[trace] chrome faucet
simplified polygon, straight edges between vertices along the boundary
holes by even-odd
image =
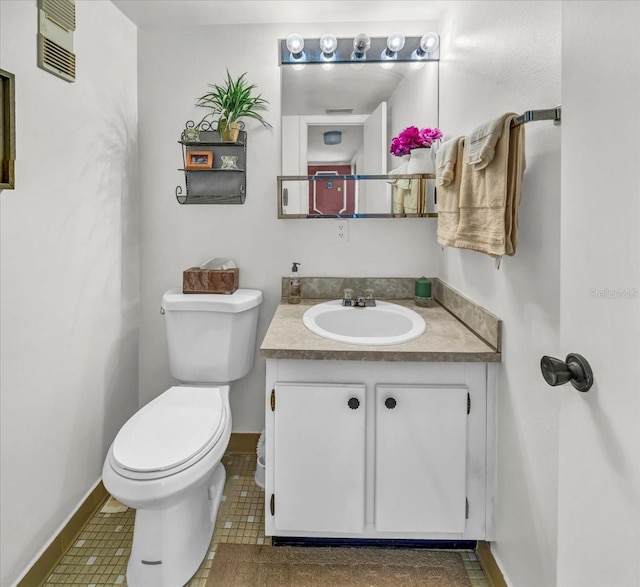
[[[349,307],[376,307],[376,302],[374,296],[374,289],[365,289],[364,294],[360,294],[354,297],[354,293],[352,289],[344,289],[343,296],[342,305]]]

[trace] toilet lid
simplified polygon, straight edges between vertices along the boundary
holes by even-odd
[[[144,472],[165,471],[179,466],[216,442],[223,429],[223,406],[219,388],[174,386],[144,407],[131,417],[119,432],[114,441],[112,454],[116,462],[120,467],[133,471]]]

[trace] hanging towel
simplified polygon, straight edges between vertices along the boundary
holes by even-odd
[[[417,207],[420,185],[419,180],[412,180],[408,178],[396,178],[394,177],[386,181],[393,186],[393,194],[392,198],[393,206],[393,215],[400,216],[406,214],[413,214],[417,213]],[[403,175],[407,173],[408,162],[403,162],[399,167],[389,172],[389,176]]]
[[[452,182],[438,186],[437,187],[438,213],[437,236],[438,243],[445,246],[454,246],[459,220],[460,191],[462,171],[464,164],[464,155],[465,137],[458,137],[452,151],[455,155],[454,165],[452,167]],[[448,143],[444,144],[441,150],[443,150]]]
[[[456,162],[458,154],[458,144],[461,136],[444,142],[436,152],[436,185],[443,186],[449,185],[454,180]]]
[[[507,117],[515,116],[515,113],[506,113],[498,117],[481,125],[472,131],[467,142],[467,152],[465,161],[467,165],[472,165],[476,171],[485,168],[493,159],[495,155],[495,147],[503,132],[504,124]]]
[[[515,254],[518,236],[517,211],[519,207],[523,172],[525,168],[524,149],[524,125],[510,126],[516,114],[504,118],[502,134],[496,145],[494,158],[488,166],[478,171],[466,164],[462,166],[460,193],[460,217],[454,246],[479,251],[495,257]],[[467,143],[465,147],[465,160],[469,148]]]
[[[393,210],[393,214],[400,216],[403,212],[404,202],[405,196],[409,193],[410,187],[410,179],[398,178],[393,177],[386,181],[393,186],[392,202]],[[390,171],[388,175],[391,176],[406,174],[406,169],[409,162],[403,161],[399,167]]]
[[[403,210],[404,214],[417,214],[418,210],[418,205],[420,198],[420,181],[422,180],[416,179],[409,180],[410,184],[410,188],[404,197],[403,206]]]

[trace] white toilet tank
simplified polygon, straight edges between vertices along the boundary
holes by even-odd
[[[163,294],[162,305],[166,327],[171,375],[180,381],[194,383],[227,383],[241,378],[248,373],[253,364],[259,309],[262,299],[262,291],[249,289],[238,289],[232,294],[183,294],[180,289],[172,289]]]

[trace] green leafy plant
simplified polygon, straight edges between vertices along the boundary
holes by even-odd
[[[197,125],[197,129],[206,121],[215,122],[217,117],[218,132],[222,130],[222,126],[230,127],[235,122],[239,122],[241,118],[251,118],[258,121],[267,128],[272,127],[263,117],[261,112],[266,111],[269,103],[261,94],[254,95],[257,85],[248,83],[245,78],[246,72],[234,80],[227,69],[227,78],[223,85],[209,84],[211,90],[196,100],[196,106],[206,108],[210,110]]]

